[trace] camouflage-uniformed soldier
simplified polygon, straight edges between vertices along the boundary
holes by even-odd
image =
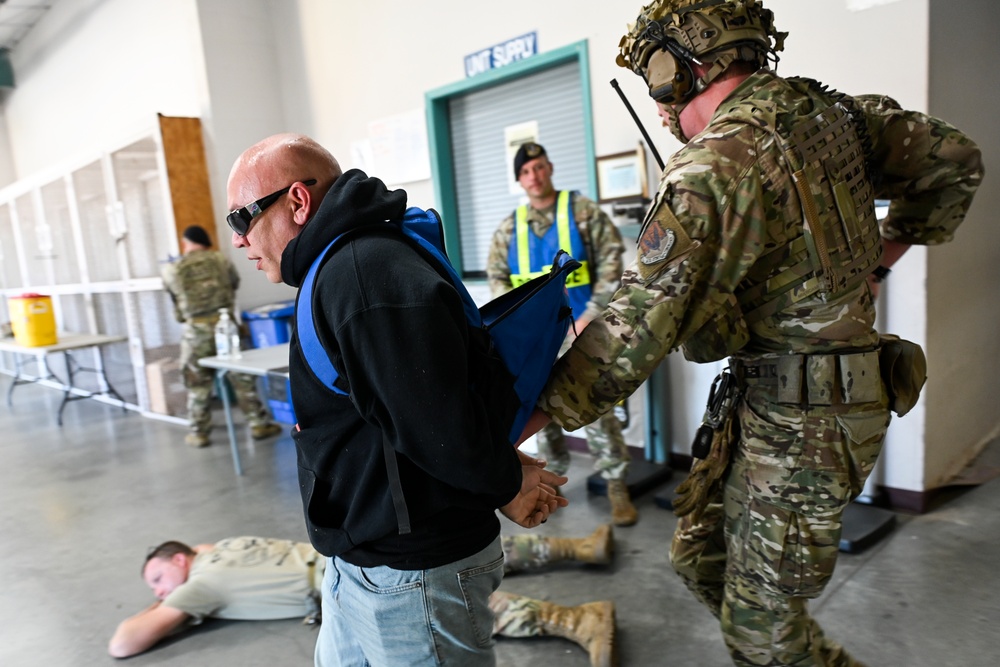
[[[686,145],[671,157],[639,235],[636,261],[624,272],[622,288],[558,363],[524,435],[550,419],[571,430],[596,419],[645,380],[668,352],[681,346],[687,358],[704,363],[729,356],[732,393],[722,393],[708,449],[694,465],[676,505],[681,518],[674,536],[670,560],[687,585],[716,614],[733,660],[738,665],[852,666],[860,664],[824,634],[807,610],[807,599],[819,596],[830,579],[837,559],[843,509],[860,493],[882,447],[892,408],[901,414],[914,401],[923,379],[917,364],[883,382],[878,357],[898,347],[877,334],[872,287],[911,244],[947,243],[964,217],[984,173],[978,148],[968,137],[941,120],[907,110],[885,96],[849,97],[807,79],[778,77],[766,67],[787,36],[774,30],[772,13],[755,0],[660,0],[646,6],[622,42],[618,63],[643,76],[667,126]],[[872,206],[876,197],[891,200],[880,230]],[[909,344],[905,354],[920,359],[919,347]],[[727,419],[724,397],[736,406]]]
[[[574,322],[559,354],[564,352],[578,333],[604,308],[620,284],[624,246],[618,229],[596,203],[574,192],[555,190],[552,183],[553,166],[542,146],[532,141],[519,146],[513,164],[515,177],[528,196],[529,203],[520,206],[500,224],[493,237],[487,263],[487,274],[492,295],[496,297],[548,270],[557,251],[564,250],[583,264],[567,281]],[[625,482],[629,460],[620,422],[612,412],[584,428],[588,446],[595,457],[595,469],[605,478],[615,526],[634,525],[638,517]],[[538,433],[538,453],[549,462],[549,469],[563,476],[568,469],[570,458],[562,428],[552,423]]]
[[[181,241],[182,256],[180,260],[166,265],[163,270],[164,285],[174,301],[176,319],[183,324],[180,361],[184,384],[188,391],[189,432],[185,438],[188,445],[201,448],[210,444],[209,434],[211,427],[210,396],[215,371],[198,365],[198,359],[215,355],[214,327],[219,318],[219,308],[228,308],[232,313],[239,277],[234,266],[222,253],[210,250],[211,239],[202,227],[193,224],[184,230]],[[249,375],[230,373],[228,377],[233,386],[240,407],[246,416],[254,439],[261,439],[280,433],[280,427],[272,422],[257,395],[255,379]]]

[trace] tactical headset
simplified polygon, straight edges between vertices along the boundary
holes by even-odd
[[[635,23],[621,41],[618,65],[631,69],[645,80],[652,98],[664,105],[685,104],[702,91],[734,61],[749,61],[764,67],[770,55],[777,62],[776,52],[782,50],[785,34],[774,29],[772,12],[762,7],[759,0],[705,0],[698,2],[687,0],[660,0],[645,7]],[[692,64],[704,65],[708,70],[700,78],[696,76]]]

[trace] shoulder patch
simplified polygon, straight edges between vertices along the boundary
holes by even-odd
[[[649,218],[638,240],[637,247],[638,257],[642,264],[649,265],[658,264],[669,259],[685,255],[694,245],[670,209],[666,204],[662,203]]]
[[[643,250],[640,258],[643,263],[648,265],[657,263],[667,258],[674,245],[676,238],[674,231],[670,229],[664,230],[657,224],[650,224],[640,239],[640,245]]]

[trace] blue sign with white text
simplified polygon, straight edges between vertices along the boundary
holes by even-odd
[[[464,60],[466,76],[470,77],[521,60],[537,53],[537,32],[531,32],[466,56]]]

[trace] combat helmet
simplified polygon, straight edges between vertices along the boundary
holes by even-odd
[[[649,88],[650,96],[672,111],[671,130],[684,142],[677,119],[680,110],[735,61],[749,61],[762,68],[770,61],[777,62],[777,52],[782,50],[786,33],[775,31],[772,12],[763,7],[760,0],[655,0],[643,8],[637,19],[620,41],[616,63],[642,76]],[[692,64],[704,65],[704,76],[697,77]]]

